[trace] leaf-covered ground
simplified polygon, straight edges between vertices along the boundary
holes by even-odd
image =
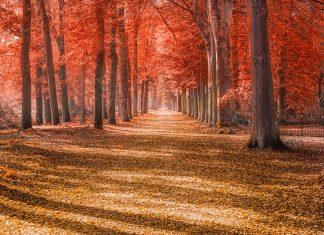
[[[16,133],[8,131],[0,133],[0,234],[112,234],[116,233],[137,234],[219,233],[266,234],[323,234],[321,227],[322,210],[321,185],[324,180],[320,177],[323,160],[323,152],[324,138],[312,138],[290,137],[285,141],[296,150],[290,152],[250,151],[241,149],[247,136],[219,134],[196,121],[182,115],[170,112],[156,112],[137,118],[131,123],[105,127],[103,131],[72,124],[55,127],[37,127],[32,131]]]

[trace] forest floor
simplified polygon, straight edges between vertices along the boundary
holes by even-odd
[[[235,134],[219,134],[194,120],[175,112],[160,111],[136,118],[130,123],[125,123],[115,126],[105,126],[104,130],[96,130],[89,126],[81,126],[75,123],[54,127],[46,126],[19,133],[7,131],[0,132],[0,234],[141,234],[213,233],[218,234],[324,234],[321,218],[323,218],[322,204],[323,176],[322,167],[324,138],[288,137],[283,139],[294,149],[288,152],[254,151],[241,149],[248,136]]]

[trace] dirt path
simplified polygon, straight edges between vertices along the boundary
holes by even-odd
[[[299,150],[292,153],[276,153],[239,150],[246,138],[238,135],[217,135],[203,125],[187,117],[171,112],[158,112],[137,118],[131,123],[115,126],[105,126],[105,130],[101,131],[88,127],[79,127],[75,124],[70,126],[37,128],[30,132],[0,139],[0,234],[105,234],[124,233],[128,234],[195,233],[205,233],[288,234],[324,234],[320,229],[320,175],[324,152]],[[308,148],[307,142],[291,138],[287,140],[296,148]],[[323,139],[317,139],[320,147]]]

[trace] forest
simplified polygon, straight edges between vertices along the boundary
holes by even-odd
[[[319,0],[0,0],[0,234],[257,234],[322,234],[324,169],[324,122],[323,1]]]

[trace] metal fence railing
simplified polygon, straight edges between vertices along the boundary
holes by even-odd
[[[316,137],[324,137],[324,116],[312,115],[308,115],[300,114],[298,117],[291,120],[286,121],[285,124],[281,124],[279,125],[280,133],[283,135],[305,136]]]

